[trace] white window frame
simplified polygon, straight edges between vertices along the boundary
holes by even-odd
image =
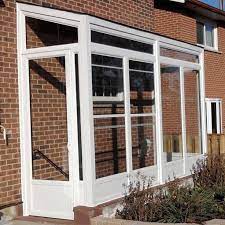
[[[209,21],[210,20],[200,18],[195,22],[200,23],[202,23],[204,27],[203,32],[203,40],[204,44],[200,44],[198,43],[196,44],[203,47],[207,50],[212,51],[218,51],[218,31],[217,24],[215,22]],[[213,28],[213,46],[208,46],[206,43],[206,25],[212,26]],[[196,31],[196,36],[197,34],[197,29]]]
[[[206,98],[206,113],[207,129],[207,133],[210,134],[214,134],[216,133],[212,133],[212,116],[211,112],[212,103],[216,103],[216,112],[217,126],[217,130],[216,134],[221,134],[223,133],[222,124],[222,99],[218,98]]]

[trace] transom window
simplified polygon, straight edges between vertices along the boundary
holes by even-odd
[[[104,33],[96,32],[97,31],[92,31],[91,34],[91,40],[92,42],[107,45],[122,48],[146,53],[153,54],[153,45],[137,41],[120,37],[115,36]]]

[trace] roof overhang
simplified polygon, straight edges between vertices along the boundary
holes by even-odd
[[[219,21],[225,21],[225,11],[219,9],[202,2],[198,0],[184,0],[184,6],[189,9],[193,11],[199,15],[208,17],[208,18]]]
[[[201,16],[204,16],[214,20],[221,21],[225,21],[225,11],[222,10],[209,5],[199,0],[168,0],[172,2],[183,3],[183,6],[188,9],[192,11]]]

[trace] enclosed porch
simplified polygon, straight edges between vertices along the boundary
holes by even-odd
[[[73,208],[81,205],[93,207],[106,202],[122,197],[123,191],[123,184],[127,184],[132,176],[139,172],[144,175],[154,177],[154,185],[163,184],[166,180],[189,175],[193,164],[206,153],[207,138],[206,134],[204,94],[204,66],[203,49],[198,47],[86,15],[78,14],[23,4],[17,4],[18,21],[18,49],[21,143],[24,214],[69,219],[73,219]]]

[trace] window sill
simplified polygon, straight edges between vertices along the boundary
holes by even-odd
[[[197,46],[199,46],[203,48],[204,48],[205,51],[208,51],[213,52],[218,54],[222,54],[222,52],[215,48],[206,46],[201,44],[197,44]]]

